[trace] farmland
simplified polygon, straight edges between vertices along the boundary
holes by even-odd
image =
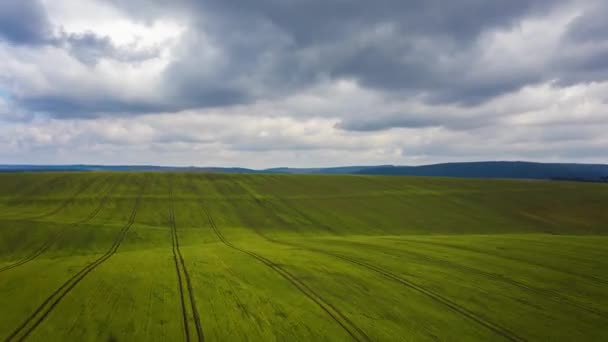
[[[299,341],[524,340],[596,341],[604,339],[608,332],[608,184],[562,182],[371,176],[289,175],[247,175],[121,172],[59,173],[0,173],[0,338],[8,340],[197,341]]]

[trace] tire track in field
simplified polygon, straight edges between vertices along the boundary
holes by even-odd
[[[119,232],[113,244],[104,254],[94,261],[86,266],[66,281],[57,289],[18,327],[4,341],[22,341],[30,335],[48,316],[52,311],[71,290],[91,272],[114,255],[125,238],[127,233],[134,222],[146,186],[147,181],[142,186],[136,200],[127,223]]]
[[[387,270],[375,265],[346,256],[318,249],[280,241],[267,236],[258,230],[256,231],[261,237],[272,243],[298,248],[338,258],[348,262],[378,273],[387,278],[419,292],[444,305],[463,316],[483,326],[498,335],[510,341],[524,341],[524,339],[505,328],[480,316],[468,309],[454,302],[449,299],[413,282],[405,279]],[[243,187],[256,202],[261,206],[272,212],[277,212],[278,210],[271,201],[259,199],[255,196],[247,189]],[[269,204],[273,208],[268,208]]]
[[[608,313],[583,304],[572,301],[560,293],[554,290],[537,288],[510,278],[505,277],[501,275],[490,272],[488,272],[464,265],[457,264],[452,262],[409,251],[397,250],[398,252],[412,255],[432,263],[450,268],[455,268],[470,272],[476,273],[487,277],[488,278],[512,285],[527,291],[539,294],[552,301],[559,304],[566,304],[588,312],[604,318],[608,318]],[[245,187],[241,186],[258,204],[265,206],[264,201],[274,208],[268,208],[274,211],[279,210],[273,203],[267,200],[261,199],[252,194],[250,190]],[[321,223],[316,221],[309,215],[302,215],[302,211],[287,204],[288,209],[292,210],[313,224],[327,228]],[[276,240],[269,238],[256,229],[256,232],[268,241],[287,245]],[[462,248],[480,253],[484,252],[471,248]],[[307,249],[300,245],[291,245],[295,247]],[[371,247],[377,247],[377,246],[366,244],[360,244]],[[515,258],[507,258],[512,260],[523,261]],[[402,239],[398,239],[407,241],[418,242],[412,240]],[[603,279],[592,277],[596,280],[603,281]],[[458,246],[445,244],[453,247],[458,249]],[[570,274],[577,275],[572,273],[566,272]]]
[[[72,194],[67,198],[61,202],[59,206],[55,208],[48,212],[27,217],[20,217],[18,216],[14,217],[8,216],[4,216],[0,219],[6,220],[23,221],[30,221],[48,217],[56,214],[65,208],[71,203],[81,194],[97,180],[93,179],[87,182],[86,182],[77,189],[75,193]],[[59,182],[61,180],[69,176],[63,176],[54,179],[51,181],[49,186]],[[25,198],[23,196],[19,198]]]
[[[490,279],[512,285],[521,289],[527,291],[542,295],[544,298],[559,304],[566,304],[588,312],[608,319],[608,313],[580,303],[574,302],[560,293],[554,290],[538,288],[522,282],[504,276],[500,274],[486,271],[473,267],[455,263],[450,261],[420,253],[413,252],[409,250],[405,250],[372,244],[353,241],[348,241],[347,244],[353,244],[381,251],[391,250],[400,254],[410,255],[423,260],[429,263],[448,268],[457,269],[467,272],[474,273],[484,276]]]
[[[590,281],[604,284],[608,284],[608,280],[594,276],[573,272],[557,267],[540,263],[534,262],[524,258],[518,258],[518,257],[501,254],[495,254],[488,251],[467,246],[463,246],[459,245],[434,241],[426,241],[403,238],[393,239],[395,238],[386,238],[391,240],[414,243],[432,245],[476,253],[478,254],[487,255],[517,262],[539,267],[565,274],[582,278]]]
[[[64,209],[69,205],[74,202],[76,198],[80,195],[98,179],[93,178],[93,179],[86,182],[78,188],[76,192],[71,195],[65,200],[56,208],[48,212],[33,216],[25,218],[25,220],[36,220],[49,217],[54,215]]]
[[[31,220],[35,220],[52,216],[56,214],[62,210],[75,201],[76,198],[80,195],[96,181],[96,179],[92,179],[84,184],[73,194],[65,201],[58,207],[51,211],[40,215],[28,218]]]
[[[456,312],[474,321],[510,341],[524,341],[524,339],[505,328],[480,316],[468,309],[443,296],[436,293],[424,287],[401,277],[392,272],[368,262],[363,261],[347,256],[319,249],[288,242],[279,241],[262,235],[264,238],[273,243],[305,250],[341,259],[348,262],[378,273],[387,278],[419,292],[444,305]]]
[[[56,234],[45,242],[31,254],[12,264],[4,266],[0,268],[0,273],[17,267],[25,264],[35,259],[42,254],[51,246],[57,241],[58,241],[68,228],[68,227],[62,229]],[[71,224],[71,227],[77,227],[88,222],[97,216],[101,210],[105,205],[111,193],[115,189],[119,182],[117,182],[111,186],[102,199],[99,204],[88,216],[81,220]]]
[[[38,193],[42,189],[47,188],[56,184],[59,184],[61,180],[62,180],[70,176],[66,174],[60,174],[52,178],[42,181],[41,184],[37,184],[25,192],[20,194],[16,194],[16,196],[8,199],[4,202],[8,204],[16,204],[20,203],[20,201]],[[14,189],[17,190],[18,186]]]
[[[204,336],[196,303],[192,288],[191,279],[183,258],[179,244],[179,238],[177,234],[177,229],[175,220],[174,201],[172,182],[170,184],[170,217],[169,217],[172,239],[172,247],[173,257],[178,279],[178,283],[182,310],[182,315],[185,331],[186,341],[190,341],[189,322],[186,308],[184,290],[184,282],[182,279],[182,272],[184,276],[189,299],[194,321],[198,341],[200,342],[204,341]]]
[[[289,282],[295,287],[304,295],[320,307],[325,312],[351,336],[356,341],[371,341],[367,334],[358,327],[335,307],[327,301],[311,288],[304,283],[297,277],[290,272],[281,267],[270,260],[258,254],[238,247],[234,245],[225,238],[215,223],[212,217],[201,202],[201,207],[204,214],[208,220],[214,232],[220,241],[225,245],[233,249],[250,256],[267,266]]]

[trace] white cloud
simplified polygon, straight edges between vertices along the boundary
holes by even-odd
[[[443,106],[449,115],[487,115],[493,118],[485,126],[466,129],[438,126],[403,128],[359,132],[340,130],[335,124],[353,108],[341,108],[342,98],[332,103],[333,91],[322,97],[315,88],[308,94],[298,94],[291,103],[289,98],[276,102],[225,109],[221,108],[139,116],[65,120],[39,118],[27,123],[15,122],[3,124],[4,144],[12,147],[0,152],[0,159],[21,156],[16,162],[34,162],[38,157],[46,161],[83,162],[131,163],[193,165],[235,165],[253,167],[267,167],[280,165],[305,166],[387,163],[413,164],[457,160],[513,159],[557,161],[602,162],[608,155],[603,146],[608,146],[608,139],[605,134],[608,129],[608,104],[594,97],[608,89],[608,83],[560,88],[547,84],[526,88],[515,94],[506,95],[479,108],[472,114],[459,107]],[[395,103],[383,109],[381,100],[374,102],[371,94],[361,94],[379,111],[394,111]],[[337,94],[362,91],[347,82],[335,85]],[[311,111],[294,113],[290,109],[306,108],[306,103],[313,103]]]
[[[449,8],[459,9],[460,3],[454,2],[438,15],[431,7],[429,20],[443,19],[430,26],[421,18],[407,17],[419,26],[411,27],[380,7],[368,16],[339,12],[331,27],[301,26],[300,17],[276,3],[263,3],[237,11],[221,3],[178,2],[144,2],[150,7],[161,6],[138,16],[136,2],[126,10],[115,2],[91,0],[43,0],[43,4],[55,33],[54,39],[36,38],[35,26],[28,41],[20,44],[14,31],[11,40],[0,41],[0,88],[11,96],[0,98],[0,163],[130,163],[197,165],[233,165],[254,167],[365,164],[414,164],[457,160],[512,159],[605,162],[608,154],[603,146],[608,146],[608,64],[601,57],[608,49],[608,31],[603,37],[601,22],[593,27],[594,40],[573,39],[571,28],[591,13],[592,1],[561,1],[543,10],[532,11],[522,4],[504,5],[509,14],[488,18],[455,10],[453,19]],[[451,19],[459,25],[442,27]],[[480,10],[495,13],[484,4]]]
[[[106,36],[119,45],[127,45],[135,43],[142,46],[153,46],[170,42],[176,40],[186,29],[185,25],[179,23],[173,18],[160,18],[150,22],[136,21],[105,1],[87,0],[44,0],[43,3],[48,13],[50,21],[57,27],[67,33],[77,33],[92,32],[100,36]]]

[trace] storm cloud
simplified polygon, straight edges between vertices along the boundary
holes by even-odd
[[[75,149],[121,149],[124,161],[155,163],[155,157],[180,151],[168,161],[189,164],[225,163],[247,166],[270,166],[286,164],[415,163],[464,159],[511,159],[604,161],[608,154],[598,147],[605,141],[599,128],[608,128],[607,86],[608,82],[608,6],[600,0],[429,1],[399,0],[362,1],[186,0],[168,1],[60,0],[5,0],[0,3],[0,122],[4,136],[0,157],[7,162],[35,162],[41,147],[61,161],[79,161],[85,153]],[[142,120],[152,127],[160,123],[171,132],[172,122],[181,130],[198,127],[193,134],[167,134],[158,129],[142,130],[119,129],[112,134],[130,136],[110,139],[90,131],[105,126],[136,127]],[[142,153],[146,146],[155,146],[154,152]],[[100,153],[99,162],[112,162]],[[145,140],[135,137],[145,130]]]
[[[0,37],[12,43],[21,44],[38,44],[46,42],[50,37],[51,33],[50,28],[50,24],[44,8],[39,1],[29,1],[7,0],[0,3]]]

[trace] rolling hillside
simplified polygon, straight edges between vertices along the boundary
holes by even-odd
[[[509,178],[532,179],[574,180],[603,181],[608,181],[608,165],[598,164],[573,164],[517,162],[471,162],[467,163],[451,163],[417,166],[382,166],[363,169],[356,172],[361,174],[388,175],[436,176],[451,177],[482,178]]]
[[[608,319],[608,184],[594,183],[341,175],[225,174],[134,172],[0,173],[0,329],[0,338],[11,340],[196,340],[200,341],[277,340],[305,341],[510,340],[603,340]]]

